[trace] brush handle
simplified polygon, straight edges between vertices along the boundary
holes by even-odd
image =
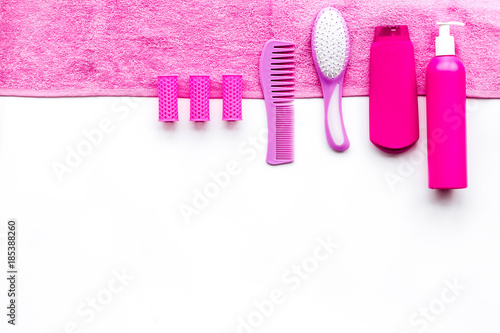
[[[350,144],[344,125],[342,113],[342,85],[344,77],[344,72],[334,81],[329,80],[322,83],[325,109],[325,126],[327,141],[331,148],[337,151],[344,151],[349,148]]]

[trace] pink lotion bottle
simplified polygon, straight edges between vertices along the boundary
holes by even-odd
[[[455,55],[455,44],[454,39],[450,34],[450,25],[465,25],[457,22],[437,23],[439,27],[439,35],[436,39],[436,57],[431,60],[427,68],[426,74],[427,94],[426,100],[427,106],[427,124],[429,188],[445,190],[467,188],[466,128],[466,92],[465,69],[463,64]]]

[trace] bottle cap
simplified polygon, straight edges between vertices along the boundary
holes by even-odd
[[[395,41],[410,41],[408,26],[404,25],[393,25],[391,26],[377,26],[375,29],[374,38],[374,42]]]
[[[439,27],[439,36],[435,38],[436,50],[436,56],[449,55],[455,55],[455,46],[454,37],[450,35],[450,25],[464,26],[466,24],[459,22],[436,22]]]

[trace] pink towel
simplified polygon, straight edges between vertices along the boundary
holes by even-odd
[[[418,0],[269,0],[217,0],[213,1],[193,0],[70,0],[66,1],[46,0],[3,0],[1,5],[0,48],[0,95],[25,96],[156,96],[156,76],[164,74],[179,73],[179,97],[188,97],[188,75],[193,74],[208,74],[212,76],[211,96],[221,98],[221,75],[225,73],[240,73],[244,75],[243,94],[245,98],[262,98],[257,70],[262,45],[270,38],[280,38],[295,42],[297,46],[297,97],[320,97],[321,92],[310,54],[310,35],[315,16],[322,7],[334,6],[342,12],[350,29],[352,58],[347,69],[344,96],[367,95],[369,49],[375,25],[408,24],[415,49],[419,94],[425,94],[425,67],[434,54],[434,39],[437,34],[436,21],[463,21],[467,26],[451,28],[457,44],[457,53],[467,69],[467,95],[471,97],[500,98],[500,0]]]

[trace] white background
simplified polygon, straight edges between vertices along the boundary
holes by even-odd
[[[322,99],[296,101],[296,163],[274,167],[265,164],[266,142],[258,138],[267,126],[263,100],[244,100],[244,121],[230,125],[221,121],[221,100],[211,100],[211,121],[201,126],[188,122],[188,100],[180,100],[180,122],[173,125],[158,123],[156,98],[68,98],[46,99],[1,97],[0,102],[0,232],[5,236],[7,219],[17,218],[19,233],[18,325],[14,328],[6,324],[7,285],[5,277],[0,284],[1,332],[39,333],[84,332],[260,333],[339,332],[469,332],[498,333],[500,329],[500,230],[499,226],[500,172],[500,100],[468,100],[469,189],[447,192],[428,190],[425,151],[425,98],[419,98],[421,133],[419,145],[404,154],[392,156],[380,152],[368,140],[368,98],[344,98],[344,118],[352,146],[347,152],[337,154],[328,147],[324,133]],[[106,134],[95,136],[91,151],[59,179],[53,165],[66,163],[68,149],[87,148],[85,132],[98,128],[103,121],[111,126]],[[229,163],[238,173],[223,178],[223,188],[215,187],[210,173],[225,174]],[[318,245],[329,238],[339,245],[331,254],[323,251],[318,262]],[[304,264],[309,273],[298,280],[291,268]],[[1,268],[6,271],[5,238],[1,238]],[[120,285],[114,277],[124,270],[132,279]],[[268,306],[272,293],[282,293],[280,305]],[[194,194],[207,188],[213,192],[206,202]],[[190,206],[198,212],[187,219],[179,210]],[[94,298],[105,302],[93,311],[90,305]],[[447,286],[457,282],[462,288],[454,294]],[[387,175],[400,177],[394,185],[387,180]],[[267,305],[264,311],[257,309],[255,302]],[[424,318],[419,311],[429,311],[430,317]]]

